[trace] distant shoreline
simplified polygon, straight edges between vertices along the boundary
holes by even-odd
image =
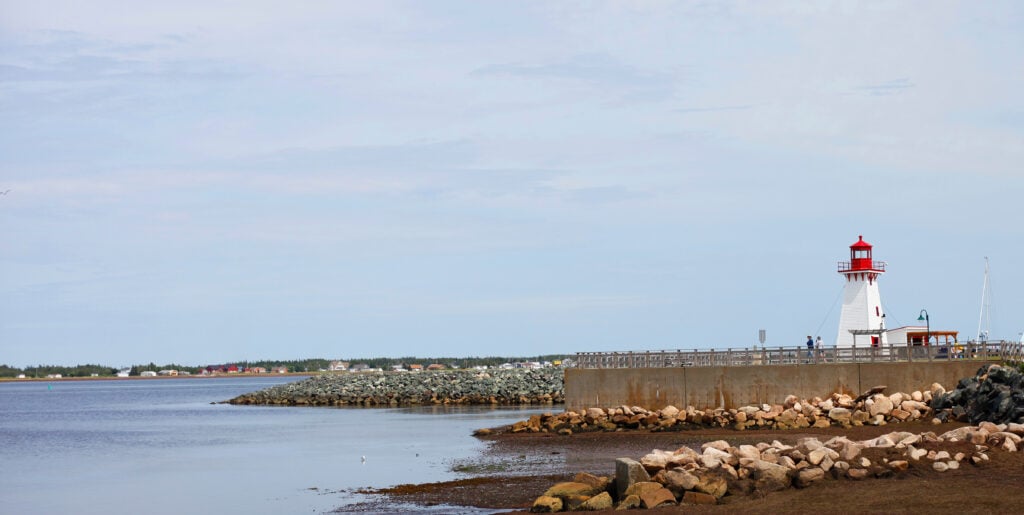
[[[158,376],[135,376],[121,377],[109,376],[87,377],[71,377],[51,378],[39,377],[14,378],[6,377],[0,378],[0,383],[9,382],[42,382],[65,381],[104,381],[144,380],[165,379],[217,379],[247,377],[253,378],[260,377],[306,377],[318,374],[318,372],[291,372],[287,373],[276,373],[254,374],[247,373],[227,374],[212,374],[206,375],[200,374],[182,375],[172,376],[168,375]]]

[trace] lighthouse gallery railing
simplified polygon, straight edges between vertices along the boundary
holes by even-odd
[[[901,345],[888,345],[873,347],[828,348],[810,349],[804,347],[738,348],[695,350],[673,350],[577,353],[573,366],[577,368],[652,368],[784,365],[807,365],[825,363],[851,363],[973,360],[982,361],[1005,362],[1019,364],[1024,362],[1024,346],[1020,342],[1000,341],[986,341],[923,346]]]

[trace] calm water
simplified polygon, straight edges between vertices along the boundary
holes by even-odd
[[[439,481],[458,478],[451,465],[476,456],[485,445],[470,436],[473,429],[511,423],[539,410],[472,408],[353,409],[262,407],[209,404],[296,378],[174,379],[0,383],[0,513],[121,513],[240,512],[275,514],[323,512],[366,499],[350,491],[356,488]]]

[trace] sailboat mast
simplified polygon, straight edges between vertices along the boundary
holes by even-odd
[[[985,260],[984,276],[978,327],[978,336],[979,340],[983,341],[987,340],[990,329],[990,303],[991,301],[989,289],[989,261],[986,255]],[[982,331],[983,321],[985,328],[983,333]]]

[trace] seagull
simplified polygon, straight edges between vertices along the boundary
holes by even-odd
[[[8,194],[11,190],[12,189],[8,189],[0,193],[0,195],[4,195]]]
[[[366,462],[366,458],[365,456],[361,456],[361,462],[364,463]]]

